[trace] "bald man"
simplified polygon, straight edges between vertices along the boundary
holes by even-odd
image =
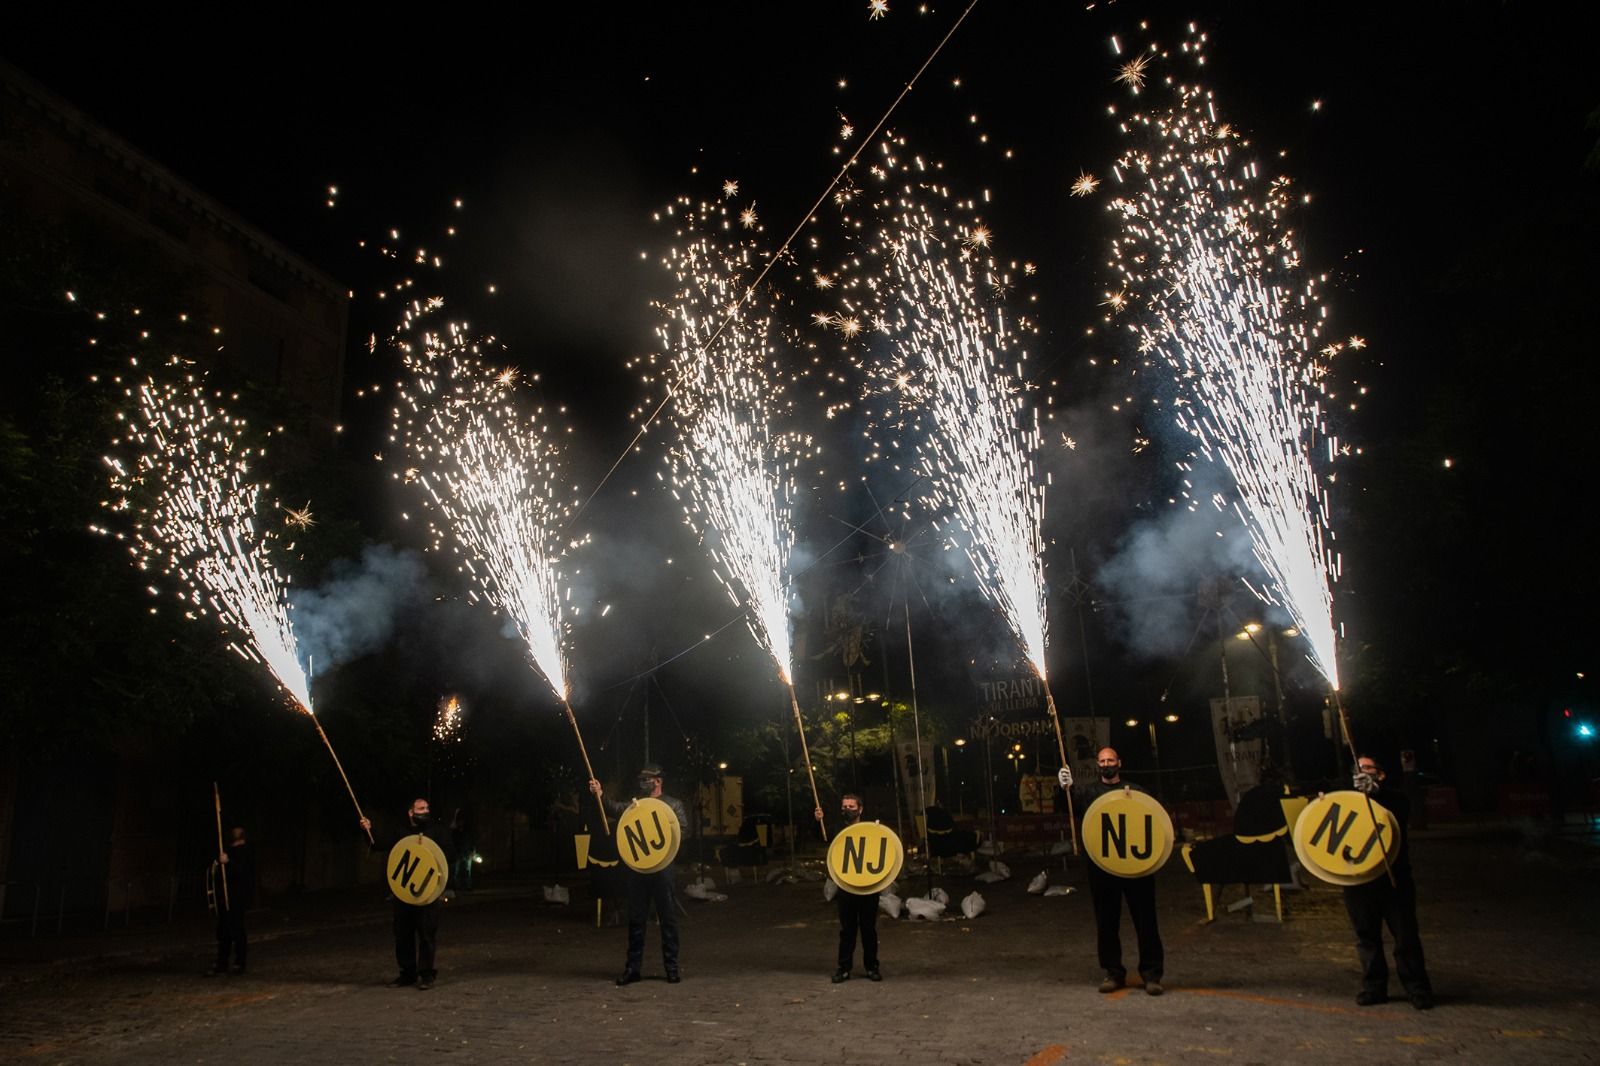
[[[1157,922],[1153,875],[1126,879],[1106,872],[1090,861],[1088,875],[1096,923],[1098,960],[1107,975],[1098,987],[1101,993],[1113,992],[1126,986],[1126,970],[1122,962],[1120,931],[1122,900],[1126,899],[1138,941],[1138,968],[1146,992],[1151,995],[1163,994],[1164,951]],[[1073,789],[1080,813],[1103,794],[1125,788],[1146,791],[1136,784],[1123,781],[1120,775],[1121,761],[1116,750],[1106,746],[1097,753],[1098,779],[1073,788],[1073,777],[1070,768],[1062,767],[1058,773],[1058,781],[1063,789]]]

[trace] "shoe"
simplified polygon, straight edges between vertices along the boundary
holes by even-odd
[[[417,980],[416,976],[401,974],[387,983],[387,987],[395,988],[408,987],[416,984]]]
[[[639,982],[641,979],[639,972],[632,970],[625,970],[622,975],[617,978],[615,984],[620,987]]]
[[[831,982],[835,984],[842,983],[850,979],[851,973],[848,969],[837,969],[831,977]]]
[[[1098,986],[1099,993],[1110,993],[1121,989],[1125,987],[1125,978],[1112,975],[1108,975]]]
[[[682,982],[681,973],[676,969],[666,970],[665,979],[669,984],[676,984]]]
[[[1357,994],[1356,1001],[1357,1005],[1362,1006],[1380,1005],[1388,1002],[1387,992],[1379,991],[1364,990]]]
[[[881,982],[883,979],[881,973],[878,968],[871,968],[866,971],[866,976],[870,982]]]
[[[1411,994],[1410,999],[1411,1004],[1416,1010],[1424,1011],[1433,1009],[1434,1005],[1434,999],[1431,992],[1418,992]]]
[[[430,990],[434,987],[435,979],[433,976],[421,976],[416,985],[418,991],[425,991]]]
[[[1158,996],[1164,994],[1164,987],[1159,980],[1146,980],[1144,984],[1144,988],[1147,994],[1153,996]]]

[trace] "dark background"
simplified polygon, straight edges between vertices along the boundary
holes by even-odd
[[[1213,763],[1204,700],[1221,694],[1218,654],[1231,655],[1232,691],[1273,696],[1264,656],[1217,640],[1265,614],[1236,579],[1255,573],[1236,521],[1169,504],[1188,442],[1149,407],[1124,369],[1131,339],[1105,323],[1110,183],[1086,200],[1067,195],[1080,170],[1105,178],[1123,145],[1106,105],[1130,106],[1106,38],[1176,44],[1191,19],[1209,34],[1205,76],[1225,117],[1313,197],[1296,222],[1309,268],[1328,274],[1329,338],[1362,335],[1370,346],[1334,361],[1340,398],[1332,427],[1362,451],[1340,467],[1332,498],[1345,578],[1334,590],[1345,687],[1357,739],[1390,752],[1406,747],[1482,809],[1521,752],[1569,792],[1594,773],[1562,713],[1591,714],[1595,576],[1586,501],[1596,457],[1590,419],[1596,330],[1597,82],[1593,19],[1550,4],[1096,6],[982,0],[895,114],[891,127],[945,165],[952,187],[991,194],[997,257],[1038,263],[1035,381],[1054,403],[1044,462],[1055,479],[1047,525],[1053,677],[1064,714],[1105,714],[1131,768],[1153,768],[1144,732],[1120,724],[1177,708],[1181,720],[1161,742],[1168,767]],[[230,26],[161,15],[17,27],[4,41],[4,58],[351,287],[345,430],[333,455],[280,470],[286,497],[307,496],[320,520],[295,564],[297,582],[315,586],[373,542],[420,550],[416,498],[380,464],[397,363],[383,344],[398,310],[375,292],[406,277],[504,345],[503,361],[541,374],[540,399],[568,406],[577,431],[572,463],[586,494],[633,437],[642,389],[626,361],[655,349],[650,301],[667,289],[656,260],[671,235],[650,214],[679,194],[709,197],[734,178],[774,239],[787,234],[833,177],[841,115],[864,135],[962,10],[895,0],[888,18],[869,22],[865,3],[643,5],[542,11],[517,22],[468,10],[358,25],[284,18]],[[110,626],[87,649],[56,641],[9,667],[8,743],[72,760],[142,747],[172,753],[195,781],[232,777],[241,803],[268,817],[275,789],[307,795],[305,816],[346,822],[338,781],[297,718],[276,711],[262,678],[230,663],[203,625],[144,634],[145,584],[106,542],[75,536],[101,488],[76,483],[104,446],[85,428],[51,503],[24,516],[34,533],[71,525],[61,544],[86,585],[11,600],[10,622],[55,614],[65,633]],[[625,775],[647,751],[684,777],[725,759],[775,803],[784,697],[670,498],[658,489],[664,424],[604,483],[579,525],[596,540],[581,558],[587,607],[572,636],[576,703],[602,776]],[[381,647],[318,677],[317,702],[368,805],[394,808],[442,770],[427,734],[438,697],[461,691],[470,711],[451,781],[536,815],[574,776],[576,757],[546,689],[488,613],[465,603],[449,561],[430,556],[428,577]],[[867,626],[864,687],[908,697],[904,607],[910,602],[921,708],[945,742],[976,712],[975,680],[1021,673],[1007,631],[929,531],[910,479],[879,472],[862,482],[852,453],[840,451],[801,501],[801,689],[825,746],[842,735],[809,704],[849,673],[835,654],[831,608],[849,594],[842,627]],[[1288,761],[1306,779],[1334,772],[1320,683],[1291,642],[1283,648]],[[60,350],[10,350],[19,374],[6,430],[38,443],[32,390],[88,365],[69,325],[34,332]],[[159,697],[85,685],[106,645],[127,643],[119,672],[171,675]],[[441,253],[445,269],[416,271],[376,246]],[[1195,594],[1209,580],[1229,590],[1217,622]],[[851,524],[913,544],[906,563]],[[905,493],[914,517],[885,520],[877,506]],[[1078,610],[1067,588],[1075,566],[1089,590]],[[882,758],[855,772],[882,782]]]

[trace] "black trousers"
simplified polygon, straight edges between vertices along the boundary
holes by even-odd
[[[1387,994],[1388,970],[1384,952],[1382,928],[1387,925],[1394,940],[1393,952],[1397,974],[1407,994],[1431,993],[1431,985],[1426,970],[1416,914],[1416,888],[1411,869],[1407,867],[1394,869],[1395,884],[1391,885],[1386,875],[1364,884],[1344,888],[1344,899],[1357,940],[1358,957],[1362,967],[1362,986],[1365,991]]]
[[[217,912],[217,945],[216,968],[220,970],[228,967],[231,954],[235,965],[243,969],[247,963],[247,941],[244,920],[244,910],[242,906],[231,908],[223,906],[219,897]]]
[[[1122,901],[1126,899],[1138,942],[1138,972],[1147,981],[1161,981],[1164,971],[1164,949],[1158,929],[1153,876],[1123,878],[1107,873],[1091,863],[1088,867],[1089,882],[1095,915],[1099,964],[1109,976],[1124,978],[1127,974],[1122,962],[1120,933]]]
[[[422,977],[431,979],[436,976],[435,959],[436,942],[439,919],[439,906],[437,902],[424,906],[412,906],[396,900],[394,904],[393,927],[396,958],[401,977],[408,979]]]
[[[858,932],[861,945],[863,966],[866,971],[878,970],[879,966],[876,924],[879,907],[879,894],[857,895],[840,890],[835,897],[838,908],[840,927],[837,968],[847,972],[851,969]]]
[[[673,874],[670,870],[649,874],[630,873],[628,880],[628,932],[626,970],[637,974],[642,966],[646,926],[650,909],[654,907],[660,924],[663,964],[668,974],[677,971],[679,955],[679,925],[673,890]]]

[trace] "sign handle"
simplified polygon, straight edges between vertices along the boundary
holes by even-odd
[[[1058,744],[1058,750],[1061,761],[1060,765],[1064,767],[1070,766],[1065,749],[1064,738],[1055,702],[1049,688],[1047,681],[1041,672],[1040,677]],[[1071,836],[1074,857],[1081,855],[1071,788],[1064,790],[1067,801]]]

